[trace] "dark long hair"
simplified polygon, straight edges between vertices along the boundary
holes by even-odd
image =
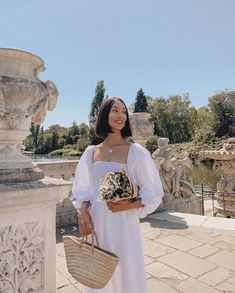
[[[99,109],[99,111],[96,119],[95,128],[95,135],[103,139],[104,139],[109,135],[107,134],[112,133],[112,130],[110,126],[109,127],[108,119],[110,111],[115,101],[119,101],[125,106],[127,118],[125,124],[124,128],[121,130],[121,134],[123,138],[131,137],[132,133],[128,111],[126,105],[122,99],[118,97],[111,97],[113,98],[108,98],[103,101]]]

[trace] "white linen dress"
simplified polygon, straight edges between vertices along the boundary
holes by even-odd
[[[94,146],[90,146],[86,149],[81,158],[77,167],[73,185],[74,205],[78,209],[84,201],[91,201],[90,213],[98,236],[100,247],[111,251],[120,257],[120,261],[111,279],[105,288],[101,289],[95,289],[85,288],[83,293],[146,293],[148,292],[144,266],[144,255],[142,238],[139,218],[143,218],[157,208],[161,202],[163,191],[160,179],[159,174],[149,153],[146,149],[137,143],[133,143],[130,147],[126,164],[115,162],[100,161],[92,163],[93,151]],[[145,206],[142,208],[114,213],[108,209],[105,202],[98,199],[99,195],[99,187],[107,172],[120,170],[120,166],[124,168],[133,182],[139,186],[139,191],[138,195]]]

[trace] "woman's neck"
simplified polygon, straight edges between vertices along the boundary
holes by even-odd
[[[122,137],[121,133],[111,133],[105,138],[104,142],[107,146],[111,146],[115,145],[126,144],[126,140]]]

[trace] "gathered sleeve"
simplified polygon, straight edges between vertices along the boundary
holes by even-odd
[[[140,145],[135,143],[136,146],[134,155],[135,159],[135,164],[133,164],[134,182],[138,185],[139,189],[138,195],[144,207],[137,209],[138,217],[143,218],[149,214],[155,211],[160,204],[161,204],[164,193],[159,173],[149,152],[149,151]]]
[[[76,209],[80,208],[82,204],[82,202],[87,201],[91,201],[92,199],[92,176],[91,172],[92,156],[92,146],[88,146],[90,147],[87,147],[80,159],[78,164],[76,168],[75,176],[73,182],[72,190],[73,196],[73,205],[74,205]]]

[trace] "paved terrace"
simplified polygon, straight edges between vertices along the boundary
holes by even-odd
[[[222,293],[220,292],[229,293],[235,292],[235,219],[229,219],[208,217],[189,214],[160,212],[150,216],[141,223],[145,248],[145,258],[146,272],[148,280],[149,293]],[[77,293],[82,292],[82,285],[75,281],[69,274],[66,267],[62,239],[62,235],[68,233],[78,234],[77,230],[72,227],[57,230],[57,293]]]

